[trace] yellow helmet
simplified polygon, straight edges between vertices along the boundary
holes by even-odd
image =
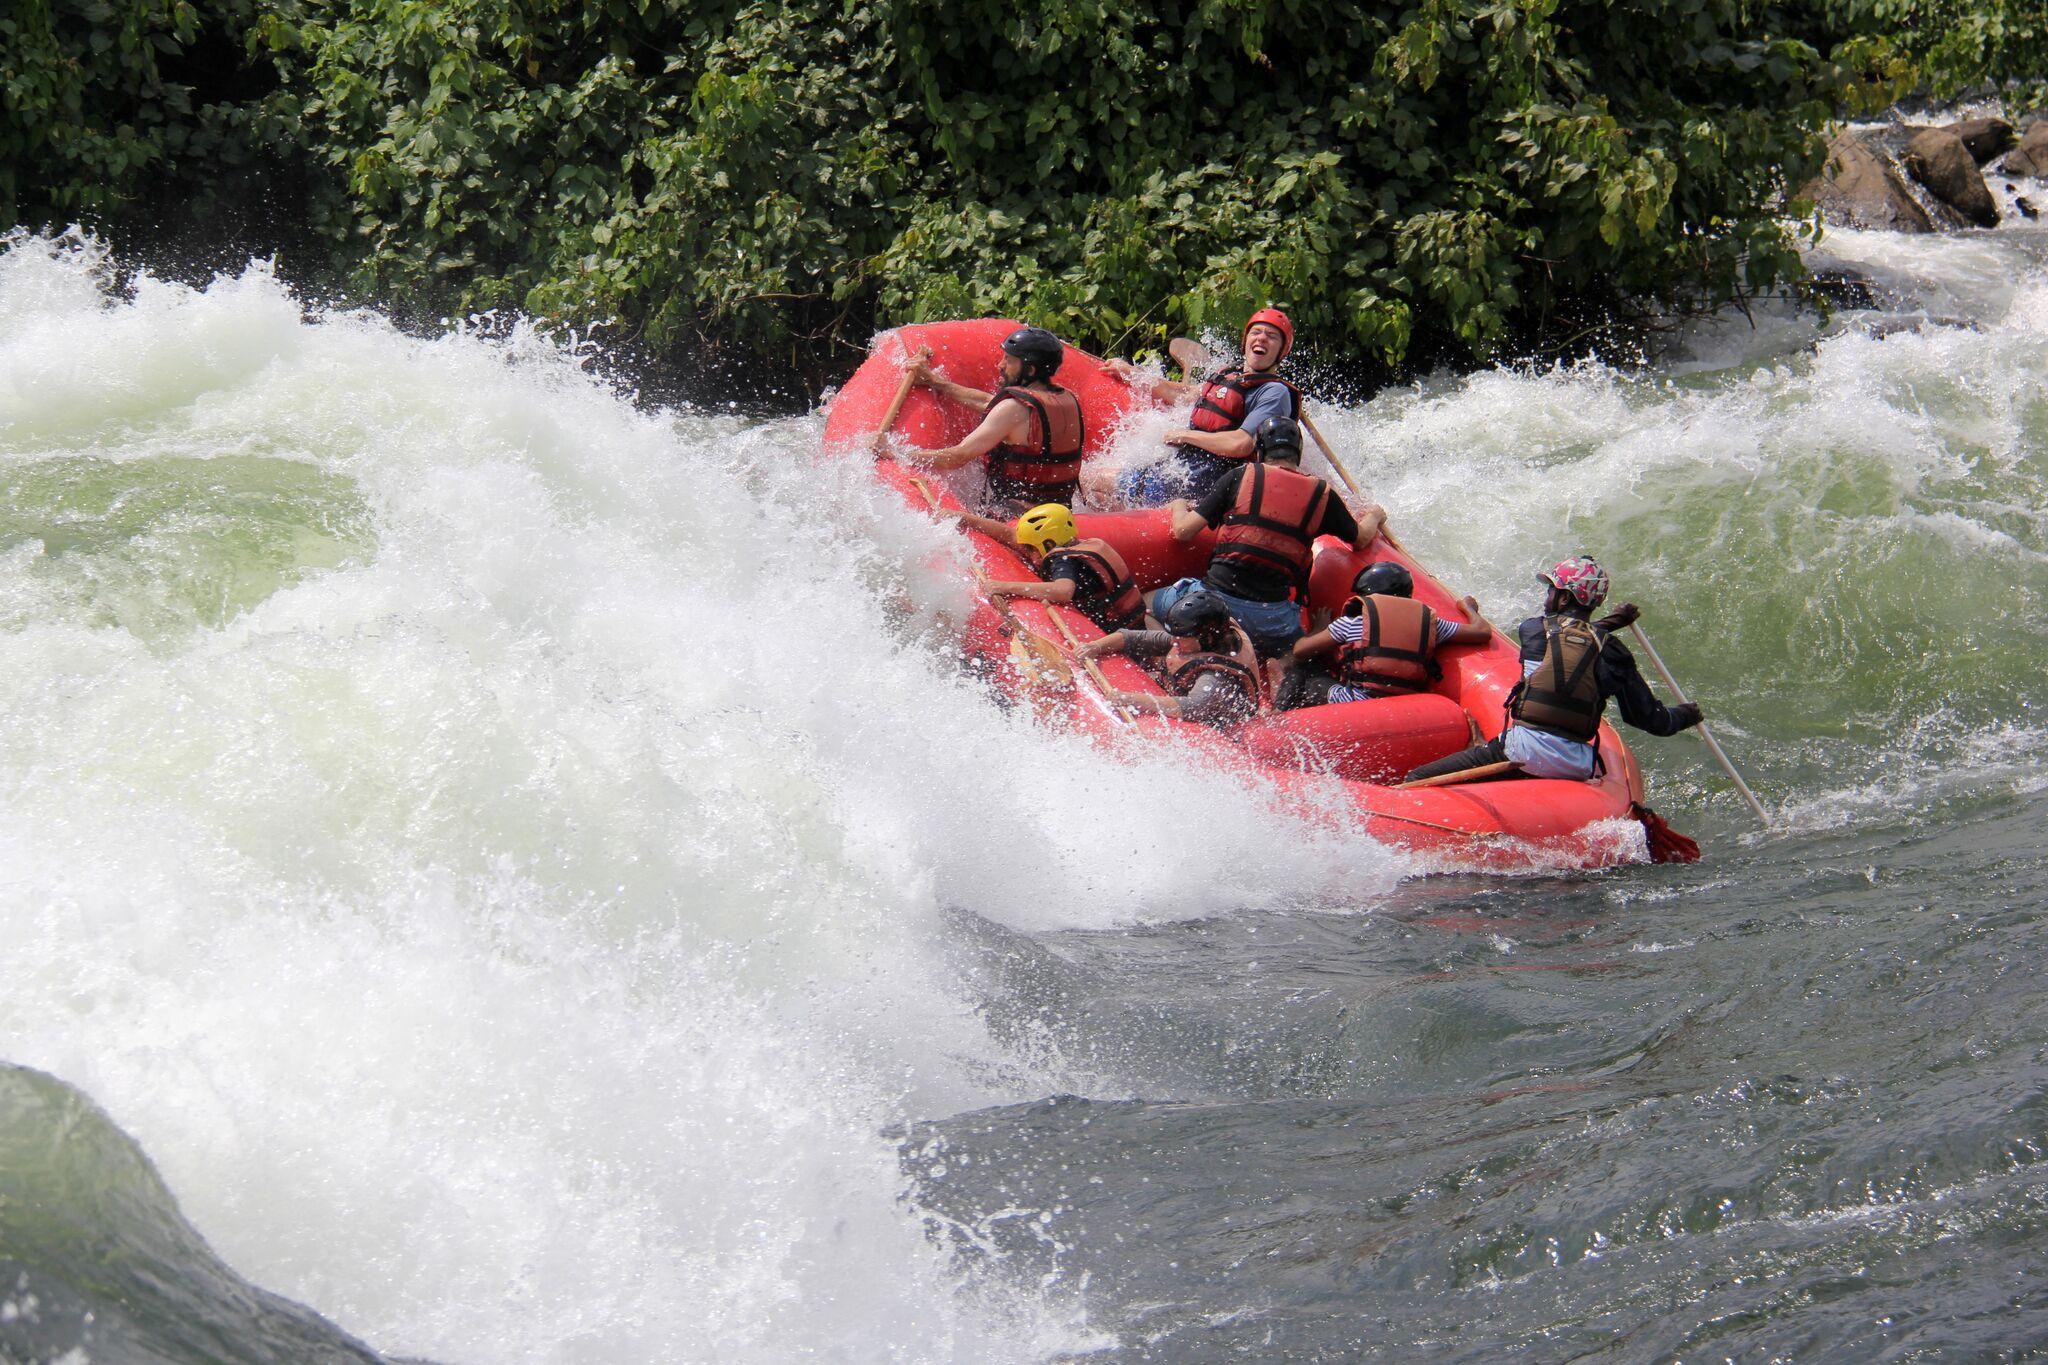
[[[1013,538],[1019,546],[1036,548],[1042,555],[1077,538],[1077,528],[1071,510],[1063,504],[1049,503],[1033,507],[1019,517],[1014,526]]]

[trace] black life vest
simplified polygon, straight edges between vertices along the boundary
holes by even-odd
[[[1078,488],[1085,434],[1081,406],[1073,393],[1052,385],[1042,390],[1015,386],[997,390],[984,413],[1009,398],[1022,403],[1030,420],[1025,440],[1020,445],[1002,444],[988,453],[989,493],[994,500],[1070,504]]]
[[[1435,660],[1437,619],[1428,607],[1409,598],[1379,595],[1351,599],[1361,605],[1361,637],[1358,642],[1340,644],[1333,669],[1339,681],[1348,686],[1374,691],[1414,692],[1424,689],[1443,674]]]
[[[1106,632],[1140,628],[1144,615],[1144,597],[1127,563],[1118,551],[1106,541],[1089,538],[1074,541],[1053,551],[1041,565],[1041,577],[1046,576],[1061,556],[1072,556],[1092,570],[1102,586],[1098,592],[1077,593],[1074,605]]]
[[[1195,430],[1209,433],[1242,429],[1251,393],[1268,384],[1280,384],[1288,394],[1288,416],[1298,418],[1300,411],[1300,392],[1290,382],[1271,372],[1246,373],[1241,367],[1232,367],[1216,374],[1205,383],[1197,398],[1189,426]]]
[[[1259,463],[1239,473],[1235,500],[1218,531],[1211,562],[1236,563],[1252,570],[1283,575],[1297,595],[1305,597],[1313,558],[1313,545],[1332,494],[1325,481],[1284,465]]]
[[[1597,678],[1597,664],[1606,636],[1585,619],[1569,616],[1545,616],[1540,643],[1524,638],[1521,658],[1537,661],[1537,666],[1510,694],[1507,713],[1517,722],[1588,743],[1596,741],[1605,703]]]

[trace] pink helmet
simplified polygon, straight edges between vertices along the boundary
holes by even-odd
[[[1549,572],[1536,575],[1541,581],[1569,595],[1588,611],[1598,607],[1609,593],[1609,576],[1591,557],[1582,555],[1560,562]]]

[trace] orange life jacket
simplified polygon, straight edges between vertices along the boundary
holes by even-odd
[[[1008,398],[1016,400],[1025,407],[1030,423],[1023,443],[1016,445],[1005,443],[988,452],[989,495],[996,500],[1070,504],[1077,490],[1085,435],[1081,404],[1072,392],[1053,386],[1041,390],[1015,386],[1000,389],[993,396],[984,414]]]
[[[1289,417],[1299,417],[1300,393],[1290,382],[1270,372],[1247,373],[1240,367],[1231,367],[1212,376],[1199,393],[1190,423],[1192,429],[1205,432],[1241,430],[1248,407],[1250,395],[1257,389],[1268,384],[1282,384],[1289,396]]]
[[[1261,697],[1260,676],[1255,652],[1249,638],[1240,627],[1234,626],[1236,645],[1234,654],[1204,651],[1185,654],[1173,649],[1164,657],[1163,680],[1167,690],[1180,697],[1188,696],[1202,677],[1210,675],[1220,676],[1243,692],[1247,719],[1258,714]]]
[[[1510,716],[1517,722],[1590,743],[1596,741],[1606,701],[1599,688],[1596,666],[1606,637],[1588,621],[1568,616],[1545,617],[1543,651],[1537,666],[1510,694],[1507,707]]]
[[[1212,559],[1285,575],[1298,595],[1306,596],[1315,538],[1332,494],[1323,480],[1282,465],[1259,463],[1241,473],[1233,506],[1218,531]]]
[[[1077,539],[1047,555],[1046,565],[1062,554],[1073,556],[1090,566],[1104,586],[1100,593],[1077,597],[1074,605],[1106,632],[1141,627],[1144,614],[1144,597],[1126,561],[1112,545],[1100,539]]]
[[[1434,658],[1436,650],[1436,618],[1430,608],[1409,598],[1381,595],[1353,599],[1361,604],[1361,639],[1356,643],[1341,644],[1337,652],[1334,671],[1339,681],[1348,686],[1377,691],[1420,691],[1442,674]]]

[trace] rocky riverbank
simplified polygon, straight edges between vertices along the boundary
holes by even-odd
[[[1943,123],[1918,124],[1899,119],[1883,126],[1846,128],[1834,137],[1823,172],[1800,189],[1798,197],[1818,205],[1827,221],[1838,225],[1922,233],[1996,227],[2008,211],[2032,220],[2048,202],[2048,118],[2025,118],[2019,128],[2001,117],[1971,117]],[[1993,186],[2002,187],[2005,209]]]

